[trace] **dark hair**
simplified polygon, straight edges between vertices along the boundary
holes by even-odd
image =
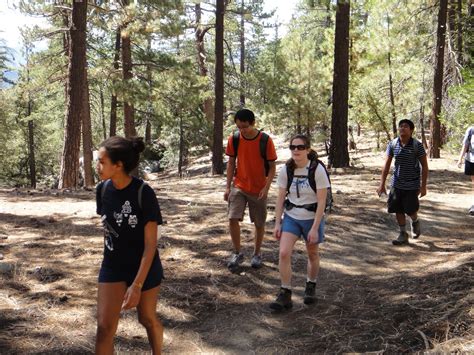
[[[235,123],[237,119],[242,122],[248,122],[249,124],[253,124],[255,121],[255,116],[253,112],[251,110],[247,109],[239,109],[234,116],[234,121]]]
[[[290,138],[290,146],[294,140],[297,139],[301,139],[304,143],[305,147],[310,150],[307,156],[309,160],[313,160],[318,158],[318,154],[315,150],[311,149],[311,142],[309,137],[305,135],[301,134],[297,134]],[[293,170],[296,168],[296,164],[293,158],[290,158],[286,163],[286,164],[289,168]]]
[[[411,120],[407,119],[403,119],[399,121],[398,126],[399,128],[402,124],[406,124],[405,123],[409,125],[411,131],[413,131],[415,127],[413,122]]]
[[[118,136],[114,136],[109,138],[102,142],[100,146],[105,148],[107,154],[111,161],[115,164],[121,161],[123,165],[124,170],[127,174],[137,167],[139,160],[139,156],[141,152],[145,150],[145,145],[142,137],[134,137],[126,138]]]

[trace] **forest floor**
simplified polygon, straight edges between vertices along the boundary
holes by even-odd
[[[317,304],[305,306],[302,299],[305,280],[306,256],[303,243],[298,242],[293,257],[293,309],[280,313],[272,312],[267,305],[275,298],[280,284],[278,270],[278,244],[271,236],[276,189],[272,187],[269,199],[269,215],[263,248],[264,266],[256,271],[249,266],[253,245],[253,228],[247,218],[242,225],[243,250],[247,257],[239,272],[230,273],[225,265],[232,249],[227,229],[226,204],[223,199],[225,177],[201,174],[210,167],[207,157],[195,162],[187,177],[179,180],[173,173],[160,173],[150,184],[155,188],[166,222],[159,245],[166,278],[163,283],[157,311],[165,327],[164,352],[172,354],[193,353],[234,354],[260,353],[271,354],[302,353],[411,353],[425,350],[474,353],[474,249],[474,217],[468,216],[467,211],[473,199],[468,178],[454,165],[454,156],[429,161],[430,171],[427,196],[421,199],[422,236],[403,247],[393,247],[390,240],[398,235],[394,216],[386,214],[385,199],[379,199],[375,192],[379,179],[384,153],[367,146],[351,154],[352,168],[338,169],[331,174],[335,206],[327,221],[326,241],[321,248],[321,270],[317,288]],[[94,352],[97,275],[102,255],[103,237],[92,191],[67,192],[2,188],[0,192],[0,251],[5,257],[0,263],[0,354],[80,354]],[[146,334],[137,321],[135,310],[122,313],[115,344],[120,353],[149,351]],[[280,165],[288,155],[287,151],[279,149]]]

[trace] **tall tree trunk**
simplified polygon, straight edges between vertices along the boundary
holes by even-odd
[[[431,133],[430,146],[430,158],[440,158],[441,133],[439,116],[441,111],[442,98],[443,92],[444,62],[445,37],[446,31],[447,9],[447,0],[440,0],[439,11],[438,16],[437,35],[436,58],[434,78],[432,111],[430,117],[430,129]]]
[[[224,0],[216,0],[216,18],[215,53],[216,57],[215,72],[215,99],[214,122],[214,127],[212,157],[212,174],[223,174],[224,170],[223,157],[223,125],[224,103],[224,20],[225,4]]]
[[[245,3],[244,5],[245,0],[241,0],[240,28],[240,104],[243,108],[245,105],[245,78],[244,80],[245,72],[245,21],[244,17],[245,13]]]
[[[28,140],[29,162],[30,184],[31,188],[36,188],[36,167],[34,143],[34,124],[33,120],[28,120]],[[31,102],[32,101],[28,102],[28,116],[30,116],[31,112]]]
[[[196,38],[197,60],[199,71],[200,76],[204,77],[208,77],[208,71],[206,62],[207,54],[205,48],[204,36],[207,31],[202,29],[201,18],[202,15],[200,3],[195,4],[196,27],[195,38]],[[213,102],[212,98],[209,97],[204,99],[202,109],[208,122],[213,122],[214,116],[214,111]],[[212,137],[209,137],[209,144],[211,147]]]
[[[350,0],[338,0],[337,5],[335,38],[334,61],[333,94],[331,129],[330,161],[333,167],[349,167],[348,139],[347,138],[348,104],[349,74],[349,34],[350,12]]]
[[[64,144],[61,161],[59,188],[76,188],[78,184],[80,139],[81,127],[81,120],[85,80],[86,62],[86,32],[87,10],[87,1],[80,2],[74,1],[72,7],[72,23],[69,30],[70,36],[69,61],[68,90],[68,96],[67,113],[64,134]]]
[[[82,135],[83,151],[84,187],[90,187],[94,186],[94,181],[92,163],[93,158],[92,147],[92,141],[90,108],[89,87],[87,77],[87,67],[86,69],[85,76],[85,80],[83,102],[83,108],[81,117],[82,125]]]
[[[425,112],[424,108],[425,92],[425,70],[423,70],[422,77],[422,84],[421,82],[422,88],[422,95],[420,99],[420,114],[419,120],[420,122],[421,132],[422,144],[427,151],[428,147],[424,126]]]
[[[388,61],[389,73],[389,83],[390,101],[391,105],[392,123],[392,128],[393,136],[396,137],[397,135],[397,121],[394,96],[393,85],[391,56],[390,33],[390,18],[387,12],[387,35],[389,43],[389,47],[387,57]]]
[[[105,102],[103,88],[101,85],[99,94],[100,96],[100,106],[101,118],[103,134],[103,139],[104,141],[107,137],[107,133],[105,115]]]
[[[117,107],[118,103],[117,96],[115,92],[113,92],[111,98],[110,121],[110,127],[109,136],[116,136],[117,120]],[[113,66],[116,71],[119,69],[119,65],[121,46],[121,30],[120,26],[117,30],[115,38],[115,48]]]
[[[123,28],[121,33],[122,55],[122,63],[123,79],[126,88],[127,86],[127,81],[129,81],[133,78],[132,69],[131,43],[129,31]],[[136,136],[135,124],[134,119],[134,108],[132,100],[129,96],[130,96],[130,92],[124,95],[124,101],[123,105],[124,109],[124,129],[125,137],[129,137]]]
[[[152,72],[152,68],[149,60],[147,64],[146,72],[147,76],[148,94],[147,112],[146,116],[145,137],[145,144],[151,144],[152,139],[151,138],[151,121],[153,117],[154,113],[152,93],[153,83]],[[151,41],[151,36],[149,36],[147,43],[147,50],[149,56],[152,52]]]
[[[36,188],[36,164],[35,155],[34,132],[34,121],[30,119],[28,122],[28,157],[29,169],[30,185],[32,188]],[[30,64],[31,42],[24,37],[25,49],[26,68],[26,72],[27,88],[28,88],[30,83]],[[32,112],[32,104],[33,104],[30,91],[27,89],[27,112],[26,113],[27,117],[30,117]]]
[[[456,48],[458,52],[458,60],[460,64],[463,64],[463,49],[462,28],[462,0],[457,0],[457,48]]]
[[[182,171],[184,159],[184,131],[182,114],[179,114],[179,128],[180,134],[179,143],[179,147],[178,168],[178,174],[181,179],[182,175]]]

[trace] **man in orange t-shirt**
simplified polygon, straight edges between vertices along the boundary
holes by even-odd
[[[277,157],[272,139],[254,127],[255,117],[253,112],[247,109],[241,109],[235,115],[234,120],[240,132],[237,153],[234,148],[233,134],[229,137],[226,152],[229,157],[227,168],[227,182],[224,200],[228,201],[228,209],[229,225],[234,251],[227,265],[232,272],[243,262],[243,254],[240,250],[240,222],[243,218],[246,206],[248,203],[250,219],[255,224],[255,245],[254,254],[251,261],[251,267],[258,268],[262,266],[262,260],[260,251],[264,235],[266,218],[267,197],[270,186],[275,175],[275,161]],[[261,137],[267,138],[265,154],[268,165],[268,174],[266,173],[265,162],[261,152],[260,143]]]

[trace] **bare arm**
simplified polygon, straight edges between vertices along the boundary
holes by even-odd
[[[230,193],[231,185],[233,180],[235,169],[236,162],[236,158],[234,157],[229,157],[229,160],[227,164],[226,177],[226,189],[224,195],[224,200],[227,201]]]
[[[462,162],[465,155],[465,153],[467,153],[469,149],[469,145],[468,144],[464,144],[461,149],[458,161],[458,167],[461,167]]]
[[[286,189],[284,188],[279,188],[278,190],[278,194],[276,203],[275,208],[275,224],[273,234],[276,239],[279,240],[281,236],[281,223],[284,206],[284,202],[286,195]]]
[[[321,221],[323,217],[326,204],[327,193],[328,189],[324,188],[325,189],[317,189],[317,209],[315,214],[315,218],[311,229],[308,235],[308,242],[311,244],[316,244],[319,239],[319,234],[318,232]]]
[[[427,185],[428,171],[428,167],[427,156],[425,155],[419,159],[422,166],[422,174],[420,192],[420,197],[422,197],[426,195],[427,191]]]
[[[392,157],[388,155],[387,154],[386,158],[382,171],[381,178],[379,186],[377,190],[377,192],[379,196],[383,193],[387,194],[386,193],[386,189],[385,185],[386,179],[390,170],[391,163],[392,161]]]
[[[145,226],[144,235],[144,250],[139,269],[132,285],[127,289],[122,306],[122,309],[129,309],[137,306],[140,300],[141,293],[141,289],[149,271],[156,252],[157,242],[157,223],[154,221],[149,221]]]
[[[269,170],[268,175],[266,178],[266,184],[264,188],[260,191],[258,199],[266,198],[272,182],[274,177],[276,173],[276,165],[274,161],[269,161]]]

